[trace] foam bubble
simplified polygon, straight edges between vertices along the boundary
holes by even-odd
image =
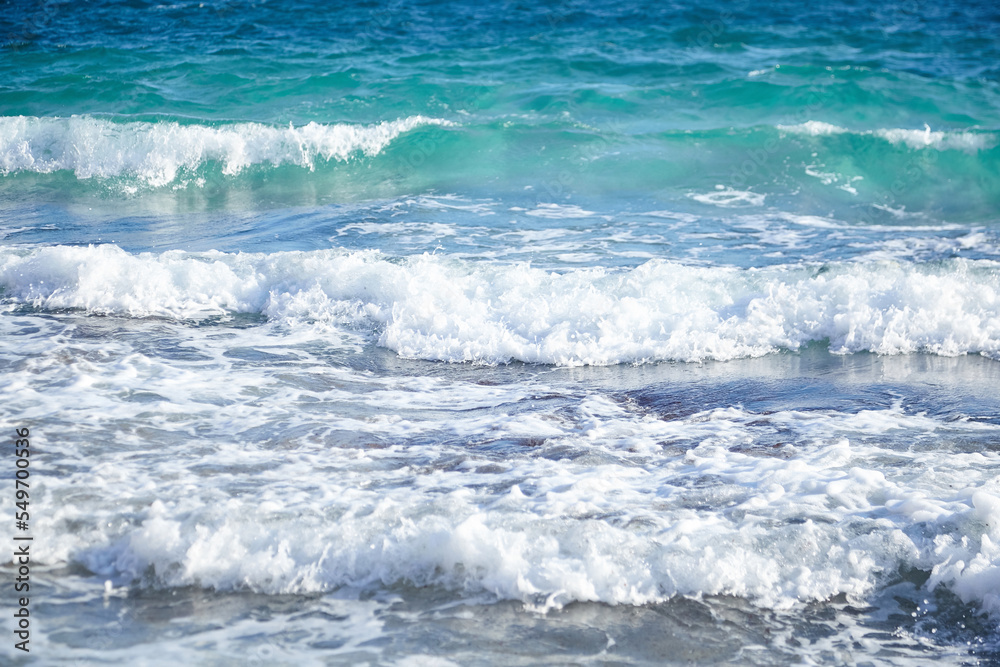
[[[355,154],[376,155],[401,134],[424,125],[449,125],[449,121],[418,116],[368,125],[336,124],[328,125],[311,122],[304,126],[283,128],[254,123],[242,123],[214,126],[181,124],[174,122],[118,122],[86,116],[62,117],[0,117],[0,173],[7,174],[22,171],[48,173],[64,170],[72,171],[79,179],[95,178],[130,177],[152,186],[163,186],[175,181],[181,171],[191,171],[209,162],[218,162],[224,174],[233,175],[252,165],[294,165],[313,170],[317,161],[345,160]]]

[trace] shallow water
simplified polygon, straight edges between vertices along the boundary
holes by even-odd
[[[134,2],[75,5],[24,2],[0,19],[0,422],[32,430],[33,635],[29,657],[2,643],[4,659],[50,664],[661,664],[665,662],[776,664],[992,664],[1000,659],[1000,405],[1000,93],[996,10],[984,5],[902,2],[871,9],[838,2],[824,7],[565,2],[550,6],[397,3],[341,6],[305,2]]]

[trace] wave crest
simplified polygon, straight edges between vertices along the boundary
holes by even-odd
[[[778,125],[777,129],[783,132],[813,136],[828,136],[846,134],[866,135],[878,137],[895,145],[903,144],[912,149],[932,148],[939,150],[960,150],[971,152],[992,148],[996,144],[995,137],[988,134],[964,131],[934,131],[927,125],[921,130],[898,128],[889,128],[855,132],[839,126],[819,121],[807,121],[796,125]]]
[[[7,304],[142,317],[199,318],[236,312],[258,313],[292,326],[368,327],[382,345],[408,357],[458,362],[501,363],[513,360],[558,365],[599,365],[667,360],[696,361],[758,356],[826,340],[834,353],[869,351],[884,354],[923,352],[945,355],[976,353],[1000,358],[1000,264],[993,261],[952,260],[926,264],[903,262],[832,263],[822,266],[789,265],[747,270],[730,267],[694,267],[656,259],[626,272],[596,268],[555,273],[522,264],[502,265],[426,255],[390,260],[378,253],[337,250],[259,254],[196,253],[130,254],[110,245],[95,247],[0,248],[0,289]]]
[[[419,116],[367,125],[309,123],[303,126],[282,128],[256,123],[242,123],[218,126],[184,125],[174,122],[117,122],[85,116],[65,118],[20,117],[0,117],[0,173],[29,172],[50,173],[62,170],[72,171],[78,179],[130,177],[154,187],[166,185],[174,181],[182,170],[192,171],[209,162],[220,162],[224,174],[233,175],[253,165],[266,164],[276,166],[286,164],[313,169],[317,161],[345,161],[355,154],[376,155],[401,134],[425,125],[450,125],[450,121]]]

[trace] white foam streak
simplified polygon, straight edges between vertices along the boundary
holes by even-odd
[[[575,205],[563,205],[552,203],[541,203],[535,209],[526,211],[525,215],[536,217],[551,219],[572,219],[589,217],[594,215],[594,212],[585,210]]]
[[[705,193],[689,193],[689,197],[702,203],[728,208],[750,206],[763,206],[765,195],[748,191],[742,191],[718,185],[715,192]]]
[[[427,254],[394,261],[375,252],[322,251],[263,254],[189,253],[179,252],[131,255],[114,246],[0,249],[0,282],[6,302],[46,309],[82,309],[93,313],[197,319],[236,312],[258,313],[293,326],[326,325],[367,328],[378,335],[378,343],[408,357],[461,362],[499,363],[512,360],[559,365],[603,364],[663,360],[695,361],[757,356],[827,340],[833,352],[981,354],[1000,358],[1000,266],[996,262],[956,260],[930,264],[881,262],[828,264],[821,268],[796,265],[744,270],[727,267],[696,267],[656,260],[624,272],[593,268],[554,273],[521,264],[476,263]]]
[[[875,136],[894,144],[904,144],[910,148],[916,149],[931,148],[939,150],[960,150],[971,152],[988,149],[996,145],[996,138],[989,134],[964,131],[934,131],[927,125],[921,130],[897,128],[879,129],[867,131],[852,131],[842,127],[819,121],[808,121],[795,125],[778,125],[777,129],[783,132],[813,136],[828,136],[848,134]]]
[[[423,125],[449,125],[448,121],[417,116],[369,125],[337,124],[328,125],[311,122],[303,126],[282,128],[256,123],[242,123],[216,126],[179,124],[175,122],[118,122],[86,116],[60,117],[0,117],[0,174],[8,174],[22,171],[48,173],[64,170],[72,171],[78,179],[124,177],[134,178],[151,186],[162,186],[173,182],[181,171],[192,171],[210,162],[220,163],[223,174],[232,175],[254,165],[294,165],[312,170],[318,161],[346,160],[355,154],[376,155],[401,134]]]

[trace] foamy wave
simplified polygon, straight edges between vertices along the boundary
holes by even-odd
[[[295,165],[310,169],[320,160],[345,160],[354,154],[376,155],[401,134],[423,125],[449,125],[448,121],[420,116],[368,125],[337,124],[327,125],[312,122],[304,126],[283,128],[254,123],[244,123],[218,126],[184,125],[173,122],[116,122],[92,117],[44,118],[19,116],[0,118],[0,173],[7,174],[21,171],[48,173],[64,170],[72,171],[79,178],[131,177],[152,186],[161,186],[173,182],[181,170],[193,170],[209,162],[219,162],[225,175],[233,175],[252,165]]]
[[[80,522],[80,510],[69,503],[56,505],[38,524],[46,562],[79,562],[94,572],[125,584],[296,593],[403,583],[490,592],[498,596],[556,608],[574,600],[643,605],[681,595],[736,595],[773,609],[843,595],[859,603],[904,567],[933,572],[928,588],[940,585],[996,614],[1000,592],[1000,498],[990,492],[995,454],[951,453],[927,471],[927,451],[887,451],[866,442],[865,434],[899,430],[918,442],[997,430],[996,425],[939,420],[897,408],[846,413],[828,411],[756,413],[736,408],[714,409],[676,420],[637,415],[606,397],[590,394],[574,411],[468,424],[468,428],[541,436],[553,446],[610,449],[618,456],[641,456],[643,463],[632,466],[561,457],[506,461],[502,471],[480,472],[474,466],[429,470],[426,485],[413,484],[413,466],[393,466],[376,452],[322,447],[276,458],[273,451],[230,444],[204,454],[201,465],[224,468],[234,460],[255,473],[253,483],[235,497],[219,483],[211,484],[185,460],[168,465],[173,475],[156,489],[165,500],[140,505],[141,521],[112,520],[120,506],[97,518],[95,530],[69,531],[66,524]],[[100,465],[89,478],[101,489],[122,486],[142,499],[144,475],[128,460]],[[751,445],[776,428],[801,446],[782,444],[785,456],[763,455]],[[686,446],[684,456],[660,456],[664,440]],[[287,479],[304,480],[312,490],[306,495],[288,487]],[[56,497],[72,493],[76,483],[56,480]],[[369,487],[373,467],[379,471],[379,483]],[[470,479],[481,484],[479,492],[469,490]],[[402,418],[400,429],[418,425]],[[702,507],[727,507],[725,514]]]
[[[747,270],[725,267],[696,267],[654,260],[626,272],[596,268],[554,273],[524,265],[483,264],[427,255],[391,260],[377,253],[336,250],[266,254],[180,253],[131,255],[114,246],[93,247],[0,248],[0,284],[5,302],[47,309],[77,309],[106,314],[194,318],[249,311],[296,326],[312,323],[369,328],[379,332],[378,343],[408,357],[463,362],[501,363],[512,360],[562,365],[603,364],[663,360],[719,360],[762,355],[826,340],[835,353],[869,351],[884,354],[923,352],[945,355],[977,353],[1000,358],[1000,263],[957,260],[930,264],[883,262],[829,264],[823,267],[783,266]]]
[[[814,136],[828,136],[848,133],[878,137],[894,144],[904,144],[913,149],[932,148],[939,150],[962,150],[970,152],[991,148],[996,144],[996,138],[990,134],[962,131],[947,132],[943,131],[933,131],[926,124],[923,130],[903,129],[897,128],[855,132],[842,127],[819,121],[808,121],[795,125],[778,125],[776,128],[784,132]]]

